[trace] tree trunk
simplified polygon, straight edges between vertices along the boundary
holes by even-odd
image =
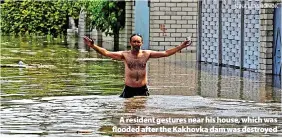
[[[114,35],[114,51],[119,51],[119,31],[117,31]]]
[[[102,35],[103,31],[102,33],[101,31],[97,29],[97,42],[98,46],[103,47],[103,33]]]
[[[97,29],[97,43],[99,47],[103,47],[103,35],[101,31]],[[97,52],[97,57],[100,58],[102,58],[102,55],[98,53]]]

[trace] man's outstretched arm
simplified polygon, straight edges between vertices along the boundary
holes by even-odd
[[[182,49],[191,45],[192,41],[186,40],[178,46],[167,50],[165,51],[151,51],[150,54],[150,58],[155,58],[166,57],[170,56],[174,54]]]
[[[121,60],[124,59],[123,55],[121,51],[117,52],[111,52],[107,50],[104,48],[98,46],[94,44],[93,40],[85,36],[84,39],[85,44],[90,47],[92,48],[99,53],[103,55],[117,60]]]

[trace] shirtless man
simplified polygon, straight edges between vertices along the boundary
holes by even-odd
[[[112,59],[121,60],[124,62],[125,68],[125,86],[123,92],[119,97],[128,98],[136,96],[149,96],[149,94],[147,86],[147,78],[146,65],[147,61],[151,58],[154,58],[167,57],[174,54],[182,49],[191,45],[192,41],[187,39],[178,46],[165,51],[163,51],[141,50],[141,45],[142,47],[143,41],[142,36],[139,34],[133,34],[130,38],[130,40],[131,50],[127,51],[123,51],[113,52],[109,51],[94,44],[93,40],[87,37],[84,37],[84,41],[86,45],[92,48],[102,55],[112,58]]]

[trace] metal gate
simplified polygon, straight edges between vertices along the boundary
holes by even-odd
[[[200,47],[197,48],[200,49],[200,54],[199,52],[200,56],[201,54],[200,61],[215,63],[220,63],[219,60],[219,41],[219,32],[220,34],[219,27],[219,9],[220,11],[219,4],[219,0],[202,0],[204,1],[200,1],[201,7],[202,7],[201,12],[199,17],[201,18],[200,21],[201,21],[200,26],[201,24],[200,31],[201,29],[200,40]]]
[[[246,4],[250,5],[259,4],[260,0],[245,1],[237,0],[203,0],[199,2],[199,45],[197,48],[197,57],[198,61],[208,62],[239,67],[253,70],[258,71],[259,67],[259,48],[260,44],[259,40],[260,32],[260,23],[259,25],[260,18],[259,14],[261,9],[256,9],[240,8],[236,6]]]

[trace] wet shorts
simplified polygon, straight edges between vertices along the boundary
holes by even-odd
[[[141,87],[130,87],[126,85],[125,86],[121,95],[119,96],[125,98],[130,98],[136,96],[149,96],[149,91],[146,85]]]

